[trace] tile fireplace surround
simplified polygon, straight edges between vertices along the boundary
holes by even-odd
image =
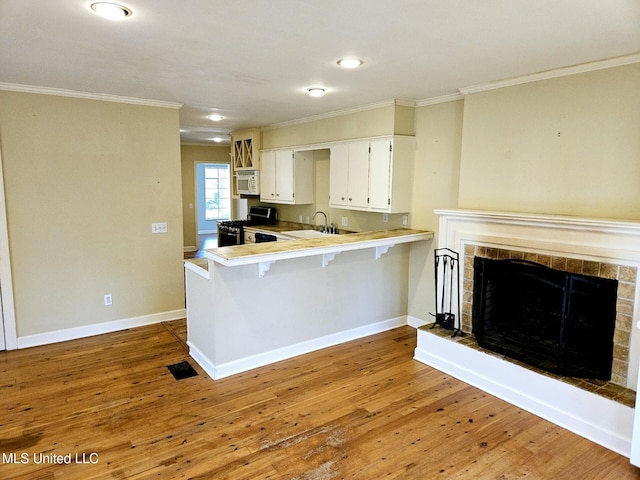
[[[618,294],[612,383],[637,391],[640,356],[640,288],[637,283],[640,264],[640,221],[633,221],[516,213],[463,210],[435,210],[440,217],[438,248],[450,248],[460,254],[460,289],[462,304],[462,330],[469,334],[471,329],[471,308],[473,284],[473,257],[477,255],[489,258],[522,258],[563,270],[618,279]],[[499,356],[466,346],[464,342],[456,342],[419,328],[415,358],[570,430],[630,458],[633,464],[640,464],[640,438],[633,438],[635,409],[520,365],[502,360]],[[635,430],[640,432],[639,418]]]

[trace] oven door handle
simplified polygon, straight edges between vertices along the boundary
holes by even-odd
[[[274,235],[257,232],[255,234],[255,239],[256,243],[260,243],[267,242],[277,241],[277,237]]]

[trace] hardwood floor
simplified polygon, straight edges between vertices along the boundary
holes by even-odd
[[[137,479],[160,478],[237,479],[489,479],[639,479],[640,471],[619,455],[413,360],[416,332],[407,326],[213,382],[189,357],[184,342],[185,322],[170,322],[65,343],[0,353],[0,454],[0,479]],[[200,375],[176,381],[166,367],[187,359]],[[18,462],[25,456],[25,463],[10,463],[12,452]],[[60,464],[35,462],[56,459]]]
[[[184,252],[184,259],[193,258],[203,258],[205,255],[205,250],[211,248],[217,248],[217,234],[202,234],[197,236],[197,243],[198,243],[196,251]]]

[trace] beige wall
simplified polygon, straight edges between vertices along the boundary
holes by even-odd
[[[412,193],[411,227],[437,232],[439,218],[433,213],[436,208],[457,208],[460,151],[462,138],[463,101],[454,101],[415,109],[416,147]],[[429,312],[435,313],[434,276],[434,250],[438,243],[434,240],[427,243],[412,245],[411,251],[409,301],[409,314],[423,320],[430,319]]]
[[[45,95],[0,91],[0,129],[18,337],[173,311],[184,308],[184,290],[178,110],[173,109]],[[151,222],[168,222],[168,234],[151,234]],[[113,295],[113,306],[104,306],[103,294]]]
[[[182,201],[183,223],[183,241],[185,249],[193,249],[198,246],[197,237],[196,204],[195,179],[195,164],[204,162],[217,163],[230,163],[230,148],[228,145],[224,146],[217,146],[184,144],[180,146],[181,154],[182,176]]]
[[[274,128],[264,129],[262,139],[262,149],[269,149],[283,147],[316,144],[327,142],[396,134],[401,135],[413,135],[413,108],[389,103],[388,105],[351,112],[336,116]]]
[[[459,206],[464,208],[634,219],[640,219],[640,97],[640,63],[563,77],[469,95],[465,99]]]

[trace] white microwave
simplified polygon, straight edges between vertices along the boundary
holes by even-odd
[[[259,170],[249,170],[245,171],[236,171],[236,189],[238,194],[243,195],[258,195],[259,193],[260,182],[259,181]]]

